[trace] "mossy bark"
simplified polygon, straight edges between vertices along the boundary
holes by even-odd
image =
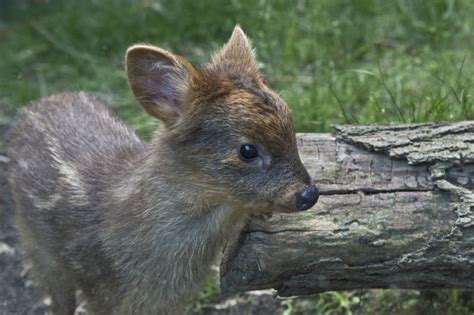
[[[237,242],[228,246],[221,265],[221,286],[224,293],[269,288],[275,288],[281,296],[312,294],[328,290],[343,290],[361,288],[474,288],[474,121],[467,121],[450,124],[438,123],[379,126],[335,126],[336,134],[299,134],[298,138],[301,157],[321,191],[320,201],[310,211],[288,215],[278,214],[253,218],[241,234]]]

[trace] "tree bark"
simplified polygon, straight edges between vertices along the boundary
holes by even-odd
[[[227,248],[221,264],[221,288],[225,293],[270,288],[276,288],[280,296],[313,294],[328,290],[343,290],[361,288],[474,288],[474,120],[450,124],[442,123],[378,126],[335,126],[336,134],[298,134],[300,156],[321,191],[320,200],[310,211],[292,214],[275,214],[252,218],[236,242]]]

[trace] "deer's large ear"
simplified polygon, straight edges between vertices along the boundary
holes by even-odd
[[[129,84],[135,96],[139,102],[149,114],[161,120],[168,126],[173,125],[183,114],[185,110],[185,98],[189,90],[192,83],[196,78],[197,72],[193,66],[186,60],[158,47],[146,45],[136,45],[129,48],[126,55],[126,67]]]
[[[258,68],[256,64],[255,52],[248,37],[245,34],[238,24],[234,29],[229,41],[224,45],[222,49],[215,54],[212,58],[211,65],[227,71],[234,71],[240,73],[258,74]]]

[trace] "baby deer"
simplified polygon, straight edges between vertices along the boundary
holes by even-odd
[[[163,122],[146,145],[98,99],[82,92],[61,94],[39,100],[19,113],[17,121],[11,132],[9,151],[9,181],[16,208],[16,221],[26,257],[32,262],[33,276],[52,298],[55,314],[73,314],[75,307],[75,290],[81,290],[87,302],[88,311],[93,314],[181,314],[183,306],[198,288],[230,237],[240,230],[250,214],[269,212],[292,212],[309,209],[318,200],[318,193],[299,157],[290,108],[278,95],[267,87],[256,65],[254,53],[249,40],[237,25],[227,44],[203,67],[195,67],[185,59],[158,47],[139,44],[129,48],[126,55],[126,67],[129,84],[138,101],[150,115]]]

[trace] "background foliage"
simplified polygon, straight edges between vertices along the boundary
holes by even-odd
[[[10,121],[17,108],[34,99],[64,90],[88,90],[100,95],[108,101],[124,119],[143,135],[147,135],[155,122],[140,110],[128,89],[123,68],[123,57],[126,47],[136,42],[148,42],[162,46],[187,57],[197,64],[202,63],[227,40],[234,25],[239,23],[254,41],[262,70],[272,87],[279,92],[294,110],[298,131],[328,132],[332,123],[376,123],[474,119],[473,91],[474,75],[474,0],[394,0],[390,1],[364,0],[291,1],[283,0],[200,0],[155,1],[151,0],[100,0],[76,1],[0,0],[0,121]],[[452,290],[431,292],[403,291],[367,291],[355,293],[327,293],[315,298],[313,314],[348,314],[352,312],[399,313],[473,314],[471,295]],[[298,313],[297,300],[288,300],[288,313]]]

